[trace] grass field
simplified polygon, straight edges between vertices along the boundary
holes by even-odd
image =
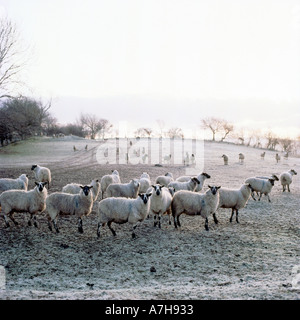
[[[186,167],[181,164],[182,153],[194,151],[191,141],[187,141],[183,150],[180,141],[174,145],[174,152],[177,156],[174,164],[163,163],[162,167],[155,166],[159,152],[157,145],[153,145],[150,165],[135,156],[132,150],[144,147],[148,150],[146,141],[134,142],[129,151],[130,158],[127,166],[124,155],[127,150],[127,143],[120,142],[120,158],[118,164],[113,153],[107,159],[100,154],[107,148],[113,151],[115,142],[92,141],[73,137],[58,138],[38,138],[15,144],[0,150],[0,177],[16,177],[25,172],[30,177],[29,188],[34,186],[33,174],[30,169],[32,164],[46,165],[51,169],[53,180],[49,193],[60,191],[65,184],[72,182],[88,183],[95,178],[100,178],[114,169],[119,170],[122,183],[138,177],[146,170],[154,183],[156,177],[169,171],[176,177],[199,170],[211,174],[211,179],[205,181],[204,190],[210,184],[238,188],[248,176],[278,174],[293,168],[298,172],[292,184],[290,193],[283,193],[280,184],[276,183],[270,195],[272,202],[263,197],[259,203],[249,199],[247,206],[240,210],[239,223],[229,221],[231,209],[220,209],[217,213],[219,224],[215,225],[211,216],[209,222],[210,231],[205,231],[203,218],[181,215],[182,227],[176,230],[173,225],[169,226],[165,216],[161,229],[153,227],[153,218],[145,220],[136,231],[137,238],[132,241],[129,224],[115,225],[117,236],[113,237],[108,228],[104,228],[100,240],[96,237],[97,217],[93,214],[83,220],[84,234],[77,233],[76,217],[63,217],[59,219],[60,234],[56,234],[48,229],[45,214],[38,215],[39,229],[27,226],[28,214],[15,214],[20,226],[4,229],[4,219],[0,219],[0,265],[5,266],[6,290],[0,290],[0,299],[214,299],[300,299],[299,285],[294,285],[298,267],[300,273],[299,251],[300,221],[299,211],[300,203],[300,192],[299,177],[300,159],[291,157],[287,160],[282,159],[277,165],[274,152],[266,151],[265,161],[260,159],[261,150],[231,144],[206,142],[196,148],[196,168]],[[163,147],[163,156],[170,152],[170,142],[166,141]],[[229,166],[223,166],[222,153],[229,155]],[[238,155],[241,151],[246,155],[243,166],[238,161]],[[151,267],[155,267],[156,272],[150,272]],[[73,151],[74,144],[79,151]]]

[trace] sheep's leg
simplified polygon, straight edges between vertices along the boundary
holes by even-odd
[[[161,228],[161,217],[159,213],[158,216],[158,227]]]
[[[107,224],[113,235],[114,236],[116,236],[116,234],[115,230],[111,227],[112,221],[108,222]]]
[[[4,214],[3,219],[4,217],[5,224],[5,228],[9,228],[10,226],[10,224],[9,224],[7,216]]]
[[[251,192],[251,196],[254,201],[256,201],[256,198],[254,196],[254,192]]]
[[[35,214],[33,218],[34,222],[34,226],[37,228],[39,228],[39,225],[38,224],[36,215]]]
[[[18,223],[14,218],[14,213],[11,213],[10,216],[10,218],[17,227]]]
[[[156,214],[154,214],[154,222],[153,226],[156,227],[157,223],[156,218]]]
[[[83,231],[82,220],[80,216],[78,219],[78,229],[79,233],[83,233]]]
[[[218,224],[218,219],[217,221],[216,213],[213,213],[213,217],[215,224]]]
[[[260,195],[258,201],[260,201],[262,196],[262,192],[260,192]]]
[[[28,221],[28,226],[32,226],[32,221],[31,223],[33,216],[31,213],[29,220]]]
[[[236,222],[239,223],[238,218],[238,210],[236,210]]]
[[[57,226],[56,218],[52,220],[53,225],[57,233],[59,233],[59,230]],[[49,229],[52,230],[52,229],[53,228]]]
[[[209,231],[208,223],[208,219],[206,216],[205,221],[205,230],[208,231]]]
[[[283,184],[283,192],[285,192],[285,186]]]
[[[135,239],[136,237],[135,230],[137,226],[138,225],[134,225],[133,228],[132,235],[132,239]]]
[[[268,201],[271,202],[269,195],[268,193],[267,197],[268,195]]]
[[[230,222],[231,224],[232,220],[234,213],[234,209],[232,209],[232,213],[230,218]]]
[[[289,184],[288,186],[287,184],[288,192],[290,192]]]
[[[102,225],[99,221],[97,229],[97,236],[99,239],[100,235],[100,230],[101,226],[104,227],[105,225],[105,223],[102,223]]]
[[[179,214],[177,217],[177,224],[180,228],[181,226],[179,219]]]
[[[175,216],[173,214],[174,226],[176,229],[177,227],[177,225]]]

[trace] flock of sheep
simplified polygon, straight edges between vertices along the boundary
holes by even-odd
[[[17,225],[14,216],[14,212],[27,212],[31,215],[28,224],[37,226],[36,213],[46,212],[49,228],[52,232],[52,226],[59,233],[57,222],[59,215],[75,215],[78,220],[78,232],[83,233],[82,217],[87,216],[92,212],[96,212],[98,219],[97,236],[100,237],[101,229],[107,224],[114,236],[117,232],[111,227],[112,223],[122,224],[129,222],[132,226],[132,237],[135,238],[135,229],[147,216],[154,215],[154,226],[161,227],[161,216],[167,213],[170,225],[172,215],[175,228],[181,226],[179,218],[181,214],[194,215],[201,215],[205,220],[205,229],[208,230],[208,217],[212,215],[215,223],[218,223],[216,212],[219,208],[228,208],[232,209],[230,220],[231,223],[235,211],[237,223],[239,210],[244,208],[251,195],[255,201],[254,191],[259,195],[259,201],[264,193],[271,202],[269,195],[276,180],[281,182],[284,192],[287,188],[289,192],[293,177],[297,172],[292,169],[281,174],[279,178],[275,175],[268,177],[253,177],[246,179],[239,189],[232,189],[209,185],[206,192],[202,192],[205,180],[210,178],[209,174],[202,172],[196,177],[182,176],[174,180],[173,174],[169,172],[164,175],[156,177],[155,184],[152,184],[149,174],[145,172],[137,179],[133,179],[128,183],[122,183],[118,171],[114,170],[111,174],[103,176],[100,181],[95,179],[88,185],[83,185],[72,183],[63,187],[61,192],[48,193],[51,181],[51,173],[49,169],[35,164],[31,168],[35,175],[35,188],[28,191],[28,175],[22,174],[18,179],[10,179],[6,178],[0,179],[0,215],[5,219],[5,226],[9,227],[9,218]],[[224,162],[229,161],[223,154]]]

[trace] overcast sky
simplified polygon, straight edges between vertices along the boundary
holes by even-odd
[[[0,0],[0,13],[6,15],[17,24],[24,42],[32,46],[32,58],[26,73],[26,81],[32,89],[32,94],[38,97],[53,98],[52,112],[61,123],[73,122],[81,113],[94,113],[113,122],[127,121],[137,127],[154,123],[156,119],[165,119],[166,125],[187,127],[200,124],[200,119],[207,116],[218,116],[243,126],[268,128],[285,135],[300,135],[300,0],[150,0],[87,0],[83,1],[65,0]]]

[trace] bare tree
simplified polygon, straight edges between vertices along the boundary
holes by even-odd
[[[136,137],[150,137],[153,131],[151,128],[147,128],[141,127],[143,128],[138,128],[134,133]]]
[[[267,149],[274,150],[275,150],[277,144],[278,145],[279,143],[278,138],[276,136],[272,131],[268,131],[266,136],[267,142],[267,146],[266,144]]]
[[[229,134],[233,132],[234,128],[233,124],[232,124],[225,120],[222,120],[221,126],[220,130],[222,134],[221,140],[219,140],[223,142]]]
[[[278,141],[281,146],[283,151],[288,153],[292,152],[294,143],[292,139],[288,138],[282,138],[278,139]]]
[[[210,129],[212,133],[212,140],[215,141],[215,137],[216,133],[220,131],[222,129],[223,121],[222,119],[217,118],[213,117],[209,117],[201,120],[202,121],[202,125],[204,129]]]
[[[164,130],[165,124],[164,120],[159,119],[155,121],[157,122],[159,129],[159,136],[161,137],[163,136],[163,132]]]
[[[184,136],[182,129],[177,127],[172,127],[174,128],[170,128],[167,132],[166,135],[170,138],[183,138]]]
[[[98,132],[102,131],[102,138],[104,139],[105,132],[111,128],[112,126],[109,122],[108,120],[99,118],[96,115],[92,114],[81,114],[80,118],[80,122],[81,124],[88,133],[90,135],[91,139],[95,139]]]
[[[6,18],[2,18],[0,21],[0,98],[12,98],[12,91],[17,87],[23,85],[18,76],[20,72],[25,65],[25,59],[22,54],[22,50],[20,47],[20,37],[16,27],[11,21]]]

